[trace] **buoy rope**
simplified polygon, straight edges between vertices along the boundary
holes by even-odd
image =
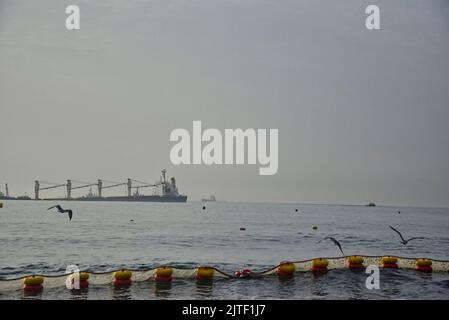
[[[257,272],[251,271],[251,276],[262,276],[267,274],[277,269],[283,264],[287,262],[295,264],[301,264],[311,262],[316,259],[338,260],[345,259],[352,256],[359,256],[363,258],[376,259],[381,259],[384,257],[393,257],[398,259],[409,260],[425,259],[440,263],[448,263],[449,265],[449,260],[443,260],[427,258],[406,257],[391,255],[374,256],[366,255],[361,255],[355,254],[353,255],[342,256],[336,257],[327,257],[313,258],[304,260],[292,261],[284,261],[280,263],[273,267]],[[132,272],[143,272],[141,273],[152,271],[162,267],[167,267],[179,270],[193,270],[197,268],[182,267],[167,265],[163,265],[155,267],[146,269],[124,268],[122,267],[117,269],[106,271],[98,271],[80,270],[80,274],[82,272],[88,273],[94,275],[102,275],[109,274],[126,269]],[[7,281],[14,281],[27,278],[31,276],[51,278],[55,278],[71,274],[69,273],[63,273],[65,274],[47,275],[38,274],[28,275],[22,276],[14,278],[0,278],[0,281],[6,282]],[[220,274],[226,277],[231,278],[236,278],[236,276],[228,273],[221,270],[216,267],[210,267]]]
[[[411,260],[424,259],[431,260],[435,262],[445,263],[449,263],[449,260],[440,260],[431,258],[421,257],[406,257],[393,255],[389,255],[373,256],[367,255],[354,254],[350,255],[335,257],[322,257],[319,259],[326,259],[330,260],[345,259],[349,257],[356,256],[362,257],[363,258],[367,258],[374,259],[378,258],[380,259],[384,257],[392,257],[405,260]],[[290,261],[288,262],[295,263],[304,263],[312,261],[318,258],[313,258],[311,259],[304,260],[298,261]]]
[[[219,268],[213,267],[212,267],[214,270],[223,275],[229,278],[233,278],[236,276],[227,273],[218,269]]]

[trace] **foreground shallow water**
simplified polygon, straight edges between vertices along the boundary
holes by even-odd
[[[192,202],[183,204],[142,203],[62,202],[63,207],[73,208],[74,216],[70,223],[66,216],[45,210],[56,203],[43,201],[5,201],[0,213],[0,278],[13,278],[30,274],[63,274],[68,265],[77,265],[81,270],[106,271],[121,268],[150,268],[164,264],[190,268],[194,268],[199,264],[211,265],[230,273],[238,269],[262,270],[276,265],[283,260],[294,261],[324,256],[339,256],[338,248],[328,241],[317,242],[327,236],[333,236],[340,241],[346,254],[391,255],[449,260],[449,209],[286,204],[206,203],[206,210],[202,210],[202,203]],[[71,292],[64,287],[45,290],[37,296],[24,296],[20,290],[0,293],[0,299],[38,298],[43,299],[165,299],[257,299],[262,298],[285,299],[447,299],[449,295],[449,273],[422,274],[412,270],[381,270],[381,290],[369,290],[365,288],[366,273],[346,270],[332,270],[326,274],[317,277],[310,273],[300,273],[293,279],[281,282],[276,276],[260,279],[218,280],[209,285],[200,285],[190,279],[175,279],[171,285],[165,286],[151,282],[135,283],[128,289],[117,290],[108,285],[92,286],[85,292]],[[398,236],[388,228],[389,224],[395,226],[407,237],[421,236],[425,239],[412,241],[407,247],[400,244]]]

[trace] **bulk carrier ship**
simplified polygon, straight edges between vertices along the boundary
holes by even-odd
[[[175,179],[173,176],[168,182],[166,179],[166,170],[163,168],[160,180],[152,184],[142,182],[128,178],[126,182],[119,182],[117,183],[100,179],[95,183],[90,183],[80,186],[73,186],[72,183],[79,182],[74,180],[67,180],[67,184],[54,184],[51,186],[45,187],[41,187],[41,184],[50,184],[42,181],[35,181],[35,200],[69,201],[111,201],[134,202],[186,202],[187,196],[183,194],[179,194]],[[44,190],[52,189],[66,186],[67,194],[65,198],[40,198],[40,192]],[[124,185],[127,187],[127,195],[121,196],[103,196],[103,190]],[[86,196],[78,197],[72,197],[72,190],[77,189],[85,188],[90,186],[90,191]],[[154,191],[152,195],[144,195],[139,193],[139,189],[146,188],[148,187],[153,187]],[[92,194],[92,186],[96,186],[98,189],[98,194]],[[138,185],[133,185],[133,182],[138,183]],[[114,183],[109,185],[103,183]],[[135,192],[131,191],[135,188]]]

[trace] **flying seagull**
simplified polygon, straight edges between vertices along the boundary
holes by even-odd
[[[425,239],[422,237],[413,237],[407,240],[405,240],[401,233],[396,229],[391,226],[388,226],[399,235],[401,239],[400,243],[404,245],[407,245],[409,241],[417,239]]]
[[[63,209],[60,205],[56,205],[54,206],[53,206],[47,209],[48,210],[55,208],[57,208],[58,212],[61,213],[68,213],[69,218],[69,222],[71,220],[73,215],[73,211],[69,209]]]
[[[345,256],[344,252],[343,252],[341,244],[336,239],[332,237],[327,237],[317,242],[319,243],[323,240],[331,240],[339,249],[343,255],[344,256]]]

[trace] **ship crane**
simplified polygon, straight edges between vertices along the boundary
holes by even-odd
[[[102,197],[102,190],[120,186],[127,185],[128,187],[128,196],[131,196],[131,179],[127,179],[129,180],[126,182],[121,182],[123,183],[113,181],[103,180],[99,179],[98,181],[99,197]],[[104,186],[103,187],[102,182],[113,183],[112,185]]]
[[[153,187],[157,187],[161,184],[155,183],[156,184],[152,184],[145,182],[137,180],[131,179],[132,182],[140,183],[142,185],[135,186],[131,186],[131,189],[136,189],[136,193],[135,191],[134,195],[137,196],[139,195],[139,189],[142,188]]]
[[[36,180],[35,183],[35,200],[39,200],[40,199],[39,196],[40,191],[45,190],[53,189],[61,187],[67,186],[67,184],[61,184],[43,181]],[[42,188],[41,189],[40,185],[43,184],[52,185],[47,187]]]
[[[98,184],[96,183],[93,183],[85,185],[74,187],[73,186],[71,190],[79,189],[84,188],[95,186]]]
[[[70,199],[71,199],[71,191],[76,189],[80,189],[95,186],[99,184],[97,183],[93,183],[80,181],[72,180],[68,180],[67,187],[67,198]],[[72,186],[72,182],[76,183],[80,183],[84,185],[73,187]],[[69,187],[70,185],[70,189],[69,191]]]

